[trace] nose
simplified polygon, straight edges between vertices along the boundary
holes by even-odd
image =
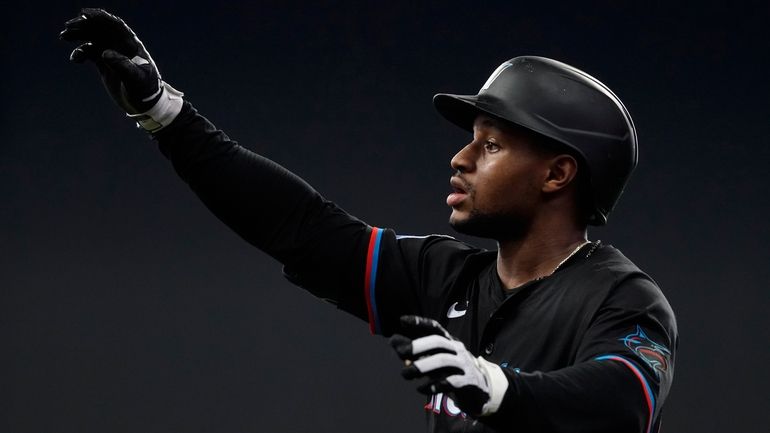
[[[450,160],[450,165],[454,170],[462,173],[472,171],[474,167],[473,159],[471,153],[472,153],[471,142],[455,154],[455,156]]]

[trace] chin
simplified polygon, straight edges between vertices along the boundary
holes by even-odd
[[[467,220],[468,216],[463,212],[459,212],[458,210],[453,209],[449,217],[449,221],[450,226],[455,227],[456,224],[463,224],[464,221]]]
[[[449,218],[449,225],[456,231],[463,234],[477,237],[493,239],[498,241],[520,237],[526,230],[527,225],[521,219],[512,215],[488,213],[482,213],[474,209],[468,216],[461,216],[457,215],[455,210]]]

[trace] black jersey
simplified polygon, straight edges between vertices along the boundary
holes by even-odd
[[[584,246],[552,274],[510,291],[504,289],[496,273],[496,252],[484,251],[446,236],[398,236],[394,231],[368,226],[326,200],[296,176],[272,162],[238,146],[186,104],[176,121],[156,136],[164,154],[170,158],[179,173],[215,214],[245,239],[282,262],[289,280],[368,322],[373,333],[388,335],[398,331],[398,318],[407,313],[437,319],[474,354],[500,365],[510,384],[497,413],[475,419],[464,414],[446,394],[432,395],[425,406],[429,432],[658,432],[661,410],[673,377],[677,333],[673,312],[656,283],[613,247],[596,242]],[[271,212],[262,212],[256,197],[269,204]]]

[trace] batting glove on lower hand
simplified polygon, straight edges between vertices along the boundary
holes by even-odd
[[[181,110],[183,94],[162,81],[158,68],[143,44],[123,20],[101,9],[84,8],[79,16],[66,22],[65,28],[60,35],[61,40],[84,42],[72,51],[69,59],[77,64],[90,60],[97,66],[104,85],[115,102],[144,129],[150,132],[156,132],[171,123]]]
[[[407,335],[395,335],[391,337],[390,344],[405,363],[402,375],[405,379],[427,378],[416,390],[428,395],[440,392],[446,393],[454,400],[455,404],[467,414],[473,416],[483,416],[493,414],[498,410],[508,386],[508,381],[500,367],[480,357],[474,357],[466,348],[463,343],[451,336],[437,321],[417,316],[401,316],[402,331]]]

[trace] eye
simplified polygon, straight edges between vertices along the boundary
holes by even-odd
[[[501,148],[498,144],[493,141],[489,140],[484,143],[484,148],[487,152],[492,153],[499,151]]]

